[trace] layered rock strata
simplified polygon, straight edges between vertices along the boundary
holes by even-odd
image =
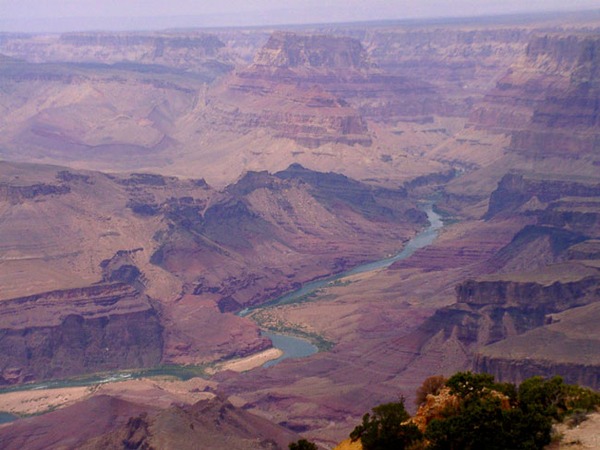
[[[92,286],[83,288],[49,292],[0,302],[0,315],[2,326],[0,345],[2,355],[0,384],[9,384],[44,379],[63,377],[92,372],[156,366],[161,360],[163,343],[162,330],[158,315],[148,298],[127,285],[118,283]]]

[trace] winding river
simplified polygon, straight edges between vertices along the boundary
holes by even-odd
[[[247,316],[251,311],[267,307],[289,304],[296,302],[302,298],[335,281],[350,276],[389,267],[394,262],[408,258],[417,250],[432,244],[437,237],[439,230],[444,226],[440,215],[435,212],[432,203],[427,203],[422,207],[430,222],[428,227],[409,241],[401,252],[391,257],[361,265],[342,273],[306,283],[299,289],[253,308],[247,308],[240,312],[240,316]],[[262,334],[270,338],[274,347],[283,351],[283,357],[265,363],[262,367],[271,367],[286,359],[310,356],[318,351],[317,347],[304,339],[288,335],[275,333],[263,330]]]
[[[430,226],[409,241],[401,252],[392,257],[361,265],[342,273],[329,277],[306,283],[302,288],[275,299],[253,309],[292,303],[330,283],[348,276],[388,267],[395,262],[409,257],[417,250],[431,244],[436,238],[443,225],[441,218],[433,209],[433,205],[429,203],[422,207],[427,214]],[[91,375],[75,379],[56,380],[9,387],[0,389],[0,392],[8,392],[26,390],[48,389],[64,387],[86,386],[157,375],[170,375],[184,380],[200,374],[196,369],[185,366],[166,366],[138,371],[128,371],[98,375]],[[318,348],[308,340],[288,335],[271,332],[264,330],[263,334],[272,340],[274,347],[281,349],[284,354],[279,358],[265,363],[263,367],[271,367],[286,359],[307,357],[317,352]],[[0,412],[0,424],[15,420],[15,415]],[[238,314],[243,317],[251,311],[247,309]]]

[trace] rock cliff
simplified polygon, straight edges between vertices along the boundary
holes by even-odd
[[[334,69],[356,69],[368,67],[366,51],[358,40],[347,37],[342,37],[322,35],[302,35],[286,32],[275,32],[254,58],[254,63],[258,65],[289,68],[304,67]]]
[[[233,69],[233,60],[224,48],[225,44],[216,35],[204,33],[138,33],[134,32],[106,33],[97,33],[68,33],[45,36],[15,35],[0,42],[0,50],[3,54],[36,63],[63,62],[96,64],[99,69],[101,64],[113,65],[122,69],[130,69],[141,72],[166,71],[174,69],[191,71],[209,80],[213,79]]]
[[[0,183],[0,202],[7,202],[13,204],[21,203],[25,200],[31,200],[41,196],[58,195],[63,195],[71,191],[68,185],[63,185],[45,184],[41,183],[29,185],[17,185],[4,183]]]
[[[559,314],[553,314],[549,319],[551,323],[545,326],[480,349],[474,357],[473,369],[488,372],[509,381],[519,382],[528,377],[539,375],[548,377],[560,375],[569,383],[577,383],[597,389],[600,387],[600,360],[597,350],[600,340],[597,329],[597,323],[599,316],[600,306],[597,302],[586,306],[569,310]]]
[[[536,158],[555,156],[569,159],[597,153],[600,138],[598,132],[599,124],[598,101],[600,97],[598,48],[600,41],[595,34],[565,34],[556,33],[536,36],[532,38],[522,59],[513,65],[506,75],[498,81],[496,88],[486,95],[483,104],[475,109],[471,118],[477,125],[503,132],[511,132],[512,137],[509,149],[520,154]]]
[[[0,345],[2,352],[0,384],[8,384],[70,376],[85,373],[139,367],[153,367],[161,361],[163,344],[162,329],[158,315],[148,298],[126,284],[103,284],[84,288],[49,292],[31,296],[2,301],[0,305],[0,314],[2,326]]]
[[[221,88],[214,92],[210,99],[215,114],[219,116],[219,123],[237,132],[244,128],[249,130],[258,127],[270,129],[275,137],[291,139],[308,147],[318,147],[328,142],[333,143],[370,145],[371,141],[365,120],[341,97],[327,91],[326,85],[352,76],[368,66],[365,50],[357,40],[332,36],[315,36],[276,32],[256,55],[253,64],[226,78]]]
[[[297,164],[275,174],[249,172],[236,183],[227,187],[219,198],[206,203],[187,198],[172,199],[158,208],[168,225],[158,235],[158,248],[150,259],[153,263],[185,277],[190,293],[214,297],[222,309],[229,310],[260,303],[293,289],[303,282],[324,274],[331,274],[370,258],[373,248],[367,249],[364,244],[380,245],[371,230],[377,229],[376,235],[400,236],[425,224],[425,214],[414,207],[405,191],[372,187],[339,174],[312,171]]]

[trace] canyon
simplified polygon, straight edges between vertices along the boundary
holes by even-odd
[[[218,449],[224,433],[233,436],[230,448],[281,448],[301,436],[332,449],[371,407],[402,395],[410,405],[423,378],[466,370],[489,372],[499,380],[517,383],[532,375],[561,376],[568,382],[600,389],[597,319],[600,312],[600,107],[599,14],[490,19],[468,21],[326,25],[227,30],[45,35],[0,34],[0,386],[0,400],[28,383],[93,374],[170,367],[201,369],[206,381],[129,380],[81,391],[52,412],[0,426],[0,443],[7,448],[44,448],[43,435],[59,444],[98,449],[126,441],[135,446],[189,445],[204,435]],[[434,243],[385,268],[344,276],[295,301],[278,305],[271,301],[308,283],[397,253],[428,224],[422,204],[433,201],[445,224]],[[315,340],[321,351],[314,355],[240,373],[213,369],[223,362],[254,355],[273,346],[260,327]],[[85,408],[104,425],[75,439],[52,426],[80,416]]]

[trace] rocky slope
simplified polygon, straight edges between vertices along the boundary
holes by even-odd
[[[204,363],[251,354],[269,347],[271,341],[261,336],[256,325],[231,313],[276,297],[311,279],[328,275],[396,250],[425,223],[425,216],[404,191],[372,187],[338,174],[315,172],[296,165],[276,174],[249,173],[223,191],[215,191],[202,180],[185,180],[153,174],[107,175],[96,172],[80,172],[52,166],[35,166],[3,162],[0,204],[1,312],[4,384],[107,370],[152,366],[162,363]]]
[[[173,406],[153,416],[145,413],[129,419],[126,425],[112,432],[86,442],[81,448],[96,449],[116,447],[122,444],[129,447],[157,448],[193,448],[200,442],[208,448],[215,449],[287,449],[289,443],[298,439],[294,433],[265,419],[235,407],[230,403],[221,399],[216,398],[211,400],[202,401],[190,406]]]
[[[365,51],[360,42],[354,39],[329,36],[316,36],[277,32],[272,35],[269,40],[256,55],[253,64],[224,80],[224,86],[209,98],[221,115],[217,123],[233,126],[239,132],[239,126],[249,128],[261,127],[272,129],[275,137],[288,138],[308,147],[318,147],[327,142],[368,145],[372,144],[364,119],[341,98],[330,94],[323,87],[324,82],[335,83],[368,66]]]
[[[201,176],[222,186],[234,181],[244,170],[280,170],[295,162],[326,170],[342,170],[353,177],[399,180],[448,169],[448,165],[423,158],[423,149],[436,147],[462,126],[482,88],[476,80],[496,77],[522,50],[530,28],[487,31],[479,27],[465,32],[452,27],[412,29],[371,26],[361,31],[343,26],[292,32],[265,30],[219,30],[213,34],[191,33],[78,33],[43,36],[2,35],[0,52],[13,57],[0,74],[8,88],[2,95],[6,118],[0,124],[5,158],[59,163],[80,167],[127,170],[149,168],[176,175]],[[415,50],[408,53],[401,49],[416,43]],[[33,99],[42,97],[50,99],[39,105]],[[453,40],[439,39],[451,33]]]
[[[8,427],[0,428],[0,442],[3,448],[24,448],[41,449],[50,447],[77,448],[88,440],[113,430],[117,427],[126,424],[129,418],[147,411],[153,411],[154,409],[144,405],[139,405],[120,399],[108,396],[98,396],[86,401],[78,403],[68,408],[46,415],[31,418],[12,424]]]
[[[6,59],[2,156],[59,158],[61,149],[74,152],[69,164],[84,165],[91,154],[108,168],[151,166],[159,173],[189,173],[190,181],[154,174],[109,175],[37,166],[33,174],[22,166],[3,163],[0,185],[0,280],[3,300],[89,286],[123,283],[151,298],[163,330],[162,363],[195,363],[248,354],[268,346],[253,324],[230,313],[254,305],[310,280],[395,251],[424,224],[412,196],[429,194],[445,184],[438,206],[459,220],[448,224],[436,243],[387,269],[357,276],[326,287],[304,303],[268,311],[285,326],[315,334],[335,344],[331,351],[244,374],[223,372],[215,376],[216,389],[241,405],[326,445],[338,442],[371,406],[402,394],[410,400],[417,385],[429,375],[475,368],[489,370],[501,378],[515,381],[538,372],[563,375],[568,379],[597,387],[597,312],[600,227],[598,201],[595,44],[598,25],[591,17],[586,30],[572,31],[572,23],[487,26],[434,25],[427,27],[323,27],[317,32],[259,33],[259,40],[232,33],[222,40],[229,49],[238,37],[246,61],[205,87],[203,76],[144,65],[144,73],[113,65],[94,77],[85,66],[35,65]],[[136,436],[154,440],[154,419],[133,421],[108,439]],[[198,177],[217,178],[225,189],[214,190]],[[51,99],[39,107],[31,104],[28,92]],[[333,171],[358,176],[388,190],[354,181]],[[123,147],[145,156],[121,160]],[[35,149],[15,135],[40,140]],[[103,119],[99,128],[90,127],[94,115]]]
[[[238,310],[274,297],[324,273],[334,273],[371,258],[388,248],[396,248],[418,227],[425,223],[424,214],[411,205],[404,191],[370,187],[336,174],[315,172],[295,164],[286,170],[272,175],[265,172],[247,174],[235,184],[228,187],[221,197],[207,204],[195,202],[190,198],[173,199],[160,210],[169,225],[158,237],[159,247],[152,256],[151,261],[171,272],[176,273],[189,285],[189,294],[214,297],[222,311]]]
[[[530,42],[526,55],[526,61],[522,70],[523,74],[516,70],[507,78],[498,82],[502,89],[510,90],[515,85],[519,86],[528,85],[532,104],[531,113],[527,126],[513,134],[510,146],[512,150],[539,158],[541,154],[547,157],[554,154],[577,157],[582,157],[597,153],[599,120],[597,103],[600,95],[597,49],[600,43],[596,35],[566,36],[565,35],[539,37]],[[526,74],[533,70],[544,77],[528,78]]]
[[[567,177],[509,174],[502,178],[491,197],[486,217],[489,223],[520,217],[529,218],[532,222],[517,233],[511,242],[491,257],[487,264],[488,275],[461,282],[457,287],[457,304],[439,310],[424,326],[431,337],[442,330],[447,339],[456,341],[465,351],[474,353],[472,369],[492,372],[500,378],[515,382],[537,373],[546,375],[559,374],[568,380],[598,388],[598,370],[595,334],[591,325],[597,309],[600,284],[595,243],[598,237],[598,179],[576,180]]]
[[[5,449],[28,448],[32,449],[61,448],[101,449],[110,448],[196,448],[200,444],[212,449],[285,449],[289,443],[298,440],[297,435],[260,417],[235,407],[229,402],[216,398],[201,401],[191,405],[175,405],[162,409],[112,396],[100,394],[69,407],[38,417],[30,418],[0,429],[0,442]]]

